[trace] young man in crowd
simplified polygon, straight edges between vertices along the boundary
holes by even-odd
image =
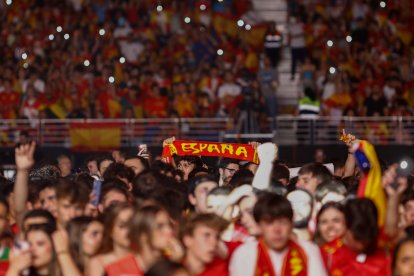
[[[201,175],[195,177],[189,181],[188,190],[188,199],[191,205],[193,206],[196,213],[208,213],[207,201],[207,197],[211,190],[219,186],[214,176],[208,175]]]
[[[56,196],[57,202],[56,207],[56,215],[57,224],[62,227],[66,227],[66,224],[72,219],[76,217],[82,216],[84,213],[85,207],[89,201],[90,190],[79,182],[77,183],[67,179],[61,178],[58,182],[56,186]]]
[[[226,229],[228,222],[215,214],[194,214],[184,220],[180,230],[180,236],[186,250],[186,254],[184,260],[185,265],[191,275],[205,276],[210,275],[218,275],[223,276],[228,275],[228,271],[227,262],[221,258],[217,257],[217,253],[220,240],[220,233]]]
[[[317,186],[326,181],[332,179],[332,175],[328,169],[322,164],[318,163],[308,163],[301,168],[298,173],[298,180],[296,186],[307,190],[314,196]]]
[[[261,231],[261,237],[257,242],[245,243],[236,250],[232,257],[229,267],[230,275],[307,275],[309,276],[318,275],[322,276],[327,275],[324,266],[320,252],[318,247],[311,242],[301,241],[296,242],[291,239],[292,235],[293,221],[293,211],[289,202],[285,197],[271,193],[266,193],[259,197],[253,211],[254,218],[258,224]]]

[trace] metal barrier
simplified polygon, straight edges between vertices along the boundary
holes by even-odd
[[[192,140],[217,141],[233,138],[233,140],[247,138],[252,141],[256,138],[264,140],[275,141],[280,145],[296,145],[300,144],[317,145],[328,145],[341,143],[338,139],[343,129],[361,139],[366,139],[377,145],[414,145],[414,117],[321,117],[313,119],[307,119],[291,116],[278,116],[276,120],[276,128],[263,130],[260,134],[241,134],[234,130],[237,124],[230,118],[183,118],[161,119],[89,119],[57,120],[53,119],[33,120],[0,120],[0,146],[6,147],[14,145],[21,131],[27,131],[32,139],[36,139],[40,145],[47,147],[65,147],[70,148],[71,144],[70,133],[71,123],[116,123],[120,125],[121,131],[121,147],[133,147],[139,144],[147,144],[151,146],[160,146],[163,139],[175,135],[177,139]]]

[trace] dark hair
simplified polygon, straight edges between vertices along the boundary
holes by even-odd
[[[409,201],[414,200],[414,190],[412,189],[407,189],[407,191],[406,189],[402,195],[401,199],[401,203],[402,205],[406,205]]]
[[[67,225],[67,229],[69,240],[69,247],[71,255],[74,261],[81,272],[85,271],[85,265],[82,257],[83,253],[82,240],[82,235],[86,230],[89,225],[93,222],[97,222],[102,223],[99,219],[91,217],[85,216],[80,216],[73,219],[69,221]]]
[[[147,276],[172,276],[176,273],[181,270],[186,270],[186,268],[180,263],[171,261],[163,258],[155,263],[144,275]]]
[[[13,182],[9,180],[4,177],[0,177],[0,193],[3,197],[7,198],[12,193],[14,188],[14,184]]]
[[[98,169],[101,174],[102,172],[100,170],[101,163],[107,160],[108,161],[110,161],[115,162],[115,161],[111,155],[109,154],[105,154],[101,156],[97,159],[97,161]]]
[[[140,161],[145,171],[146,170],[150,168],[150,165],[148,159],[145,158],[141,156],[133,155],[135,156],[128,156],[125,160],[125,161],[130,160],[131,160],[135,159]]]
[[[413,236],[409,236],[400,240],[395,247],[393,256],[392,261],[392,275],[397,275],[395,270],[396,268],[397,257],[402,246],[410,242],[413,242],[414,244],[414,238]]]
[[[66,178],[60,178],[57,183],[56,188],[56,197],[58,200],[61,199],[68,199],[72,203],[77,203],[85,205],[88,203],[89,199],[89,189],[82,183],[81,182],[77,183]]]
[[[103,178],[106,180],[118,178],[119,179],[127,179],[128,182],[132,182],[132,181],[135,176],[134,171],[129,167],[121,163],[114,162],[108,166],[103,175]]]
[[[253,211],[253,215],[256,222],[265,221],[271,221],[275,219],[282,218],[286,218],[292,221],[293,219],[293,210],[291,205],[289,201],[284,197],[280,195],[274,193],[268,192],[262,192],[258,197],[258,199]]]
[[[170,172],[173,173],[174,169],[175,170],[173,166],[171,164],[162,162],[161,160],[156,160],[152,163],[151,168],[152,169],[161,172],[161,173],[166,174]]]
[[[196,174],[202,175],[202,174],[204,175],[209,173],[208,169],[203,167],[196,167],[189,173],[188,178],[189,180],[195,177],[196,176],[198,175]]]
[[[203,163],[204,164],[202,160],[199,156],[178,156],[176,160],[177,160],[176,162],[177,166],[179,162],[182,161],[188,161],[190,163],[195,165],[195,167],[203,167]]]
[[[298,175],[307,174],[309,173],[313,175],[312,176],[317,178],[319,183],[318,184],[329,180],[333,178],[331,173],[323,164],[319,163],[309,163],[307,164],[306,164],[299,170]]]
[[[288,168],[286,165],[280,164],[275,164],[273,165],[272,176],[272,180],[275,181],[279,181],[282,179],[286,179],[288,183],[290,178],[290,173]]]
[[[51,247],[52,253],[52,259],[48,266],[48,269],[49,275],[54,275],[58,276],[61,275],[60,267],[58,261],[56,253],[54,249],[52,235],[56,230],[56,225],[52,225],[47,223],[45,224],[34,224],[29,227],[27,231],[25,236],[26,240],[30,232],[39,231],[45,233],[48,237],[52,245]],[[30,271],[29,275],[39,275],[34,267],[30,267]]]
[[[101,204],[103,202],[107,194],[112,191],[115,191],[119,193],[124,195],[127,199],[129,198],[129,194],[124,182],[118,179],[111,179],[108,181],[104,181],[102,185],[102,187],[101,196],[99,200]]]
[[[180,225],[180,229],[179,234],[181,240],[186,236],[192,236],[196,228],[201,225],[210,228],[217,230],[220,233],[226,229],[229,223],[228,221],[220,217],[215,214],[209,213],[210,214],[204,213],[193,213],[188,217],[183,220]]]
[[[42,209],[35,209],[28,211],[23,218],[23,225],[25,221],[31,218],[40,217],[46,218],[48,226],[49,225],[51,225],[56,228],[56,221],[54,217],[49,211]]]
[[[365,248],[364,253],[368,254],[372,254],[376,250],[377,246],[377,240],[379,232],[378,225],[378,212],[376,207],[372,200],[365,198],[357,198],[348,200],[345,206],[345,216],[347,229],[350,230],[356,240],[362,242]]]
[[[345,218],[345,207],[343,204],[336,202],[331,202],[333,201],[329,202],[328,202],[321,207],[317,214],[316,219],[316,230],[314,236],[314,240],[318,245],[322,245],[328,241],[323,240],[323,239],[319,231],[319,224],[321,215],[327,210],[332,208],[337,210],[343,214]]]
[[[239,170],[235,172],[230,181],[228,185],[235,188],[245,184],[251,184],[253,180],[254,176],[254,175],[250,170],[246,169],[239,169]]]
[[[133,185],[132,192],[135,199],[146,199],[150,198],[161,185],[160,184],[165,177],[166,176],[160,173],[160,172],[153,169],[149,170],[147,170],[142,172],[137,176],[133,179],[132,184]]]
[[[219,160],[218,168],[219,167],[220,168],[225,168],[230,164],[235,164],[240,165],[240,164],[239,160],[230,158],[223,158]]]
[[[217,179],[215,176],[208,174],[206,175],[200,175],[195,177],[188,182],[188,193],[190,194],[194,194],[194,192],[197,186],[205,182],[216,182],[217,184]]]

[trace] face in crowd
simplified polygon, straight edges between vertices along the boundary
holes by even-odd
[[[330,242],[340,237],[343,237],[346,231],[346,225],[345,218],[342,206],[338,203],[328,203],[320,211],[317,217],[317,230],[320,236],[324,242]]]
[[[220,175],[223,182],[223,185],[228,185],[233,176],[239,169],[240,168],[239,164],[235,163],[228,163],[227,165],[222,168],[219,169]]]

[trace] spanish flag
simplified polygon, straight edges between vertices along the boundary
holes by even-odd
[[[71,123],[70,128],[70,134],[71,144],[72,150],[77,151],[106,151],[120,148],[121,140],[121,125],[118,123],[88,123]]]
[[[357,197],[365,197],[371,199],[375,204],[378,210],[378,222],[379,226],[383,226],[385,222],[386,212],[386,196],[384,190],[382,186],[381,173],[381,168],[373,145],[368,142],[364,140],[359,140],[358,148],[355,153],[355,156],[360,167],[363,173],[361,177],[357,193]]]

